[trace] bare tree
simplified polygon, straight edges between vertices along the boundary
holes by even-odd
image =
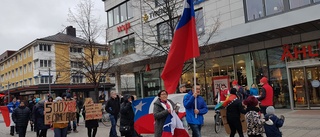
[[[143,14],[142,17],[142,29],[134,29],[135,33],[138,38],[137,41],[141,43],[142,47],[142,52],[138,53],[142,56],[147,56],[148,59],[153,62],[164,63],[166,58],[159,58],[159,56],[167,56],[169,51],[169,47],[172,41],[174,34],[175,29],[182,12],[183,8],[183,0],[159,0],[155,1],[145,0],[140,0],[141,4],[139,5],[133,5],[133,7],[139,8]],[[218,17],[212,17],[211,19],[213,23],[205,27],[203,12],[201,9],[196,9],[196,22],[197,26],[201,26],[205,29],[198,28],[197,33],[198,33],[199,43],[202,49],[200,49],[201,53],[212,52],[212,46],[208,46],[210,40],[215,36],[220,24]],[[192,63],[186,61],[183,74],[192,68]]]
[[[68,54],[64,53],[60,53],[63,58],[62,60],[59,60],[59,65],[62,70],[60,71],[70,72],[64,74],[70,74],[69,76],[65,76],[65,78],[70,78],[74,77],[75,80],[78,77],[84,77],[88,83],[92,83],[94,85],[95,99],[98,99],[98,90],[101,81],[103,82],[109,70],[115,63],[109,61],[107,56],[108,49],[106,44],[97,44],[97,39],[105,30],[103,26],[99,24],[99,18],[95,16],[94,11],[94,4],[92,0],[81,0],[77,5],[74,10],[69,9],[68,20],[69,23],[76,25],[79,38],[83,39],[83,41],[79,40],[75,44],[74,42],[69,44],[70,48]],[[82,81],[75,81],[77,83],[82,83]]]

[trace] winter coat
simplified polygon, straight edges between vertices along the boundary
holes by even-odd
[[[85,127],[88,128],[95,128],[99,127],[98,121],[100,120],[97,119],[93,119],[91,120],[85,120]],[[86,113],[85,109],[85,105],[83,108],[83,116],[84,118]]]
[[[27,127],[29,121],[31,117],[31,112],[29,108],[24,106],[22,106],[24,107],[20,106],[14,110],[12,114],[12,118],[14,122],[17,125],[15,126],[22,127]]]
[[[170,114],[166,108],[161,104],[160,99],[158,99],[154,102],[154,106],[153,113],[155,121],[154,129],[155,133],[154,131],[154,137],[161,137],[162,135],[163,127],[166,119],[169,114]],[[169,99],[168,98],[167,104],[168,102],[171,108],[169,109],[174,110],[172,109],[176,107],[175,106],[174,102]],[[173,111],[172,113],[174,113]]]
[[[240,121],[240,116],[241,112],[243,114],[247,113],[246,112],[243,107],[241,101],[238,99],[234,100],[226,109],[227,109],[227,119],[233,118],[231,119],[239,119]]]
[[[203,115],[207,113],[208,111],[207,105],[203,98],[202,97],[198,95],[197,98],[197,108],[199,111],[198,115],[197,113],[197,118],[195,118],[195,112],[194,114],[195,104],[195,99],[192,91],[190,91],[184,96],[183,103],[186,110],[186,117],[187,121],[189,124],[202,125],[204,123],[204,119]]]
[[[250,95],[254,96],[258,96],[259,94],[258,93],[258,89],[256,88],[250,88]]]
[[[119,114],[120,108],[120,100],[117,96],[114,100],[114,98],[110,98],[107,102],[105,109],[109,114],[116,116]]]
[[[133,136],[134,130],[134,114],[132,106],[132,103],[127,100],[132,97],[129,95],[125,95],[123,98],[124,100],[122,104],[121,103],[120,114],[121,114],[120,121],[120,126],[130,126],[131,134],[127,134],[121,133],[121,136]]]
[[[283,126],[284,122],[284,120],[283,119],[279,119],[276,115],[272,114],[266,114],[265,117],[269,117],[269,120],[270,118],[273,122],[273,125],[269,125],[265,124],[264,126],[265,130],[265,133],[267,137],[282,137],[282,134],[280,130],[278,129]]]
[[[261,102],[261,106],[273,106],[273,98],[274,92],[272,87],[267,83],[265,83],[262,87],[262,95],[258,98],[257,99]]]
[[[36,107],[35,106],[34,113],[34,118],[36,122],[35,125],[39,130],[48,129],[50,128],[50,125],[45,125],[44,116],[44,101],[40,101]]]
[[[247,134],[250,135],[262,135],[264,131],[263,122],[263,120],[259,114],[260,109],[256,107],[248,107],[247,110],[247,114],[246,112],[245,116],[247,123]]]

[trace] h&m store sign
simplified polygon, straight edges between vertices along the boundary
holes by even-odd
[[[307,45],[303,45],[299,47],[296,46],[292,48],[294,49],[290,49],[290,46],[287,44],[283,45],[283,52],[281,58],[282,61],[284,61],[286,57],[287,58],[291,60],[292,59],[298,59],[300,54],[301,54],[303,58],[307,58],[308,57],[310,58],[319,57],[320,53],[319,54],[320,45],[320,41],[317,46]],[[315,52],[316,50],[318,52]],[[313,51],[314,49],[315,51]]]

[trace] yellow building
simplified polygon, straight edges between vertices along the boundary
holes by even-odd
[[[0,56],[0,77],[1,87],[0,92],[8,93],[9,90],[11,96],[19,96],[20,99],[26,100],[30,96],[35,96],[43,98],[50,93],[53,96],[60,96],[66,92],[71,92],[75,95],[82,97],[89,96],[93,94],[88,91],[94,91],[94,87],[89,77],[80,72],[88,72],[85,66],[92,65],[97,66],[102,63],[103,60],[107,60],[105,46],[101,45],[89,48],[86,40],[76,37],[76,30],[71,26],[67,27],[67,34],[59,33],[54,35],[34,40],[17,51],[7,51]],[[103,84],[99,88],[100,91],[107,90],[113,86],[112,84],[107,84],[105,81],[105,75],[101,75],[100,79]],[[93,57],[93,63],[84,63],[88,60],[91,60]],[[91,51],[94,54],[90,54]]]

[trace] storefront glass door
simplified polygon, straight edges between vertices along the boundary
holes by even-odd
[[[320,84],[319,80],[320,76],[320,66],[311,66],[313,67],[308,67],[290,68],[291,72],[292,84],[293,94],[294,104],[295,108],[307,108],[309,109],[315,107],[320,107]]]

